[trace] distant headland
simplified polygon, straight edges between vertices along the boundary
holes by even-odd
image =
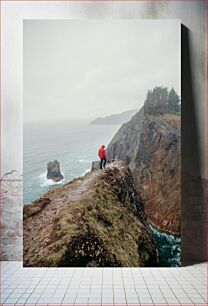
[[[134,110],[130,110],[123,112],[122,112],[118,114],[114,114],[108,115],[110,116],[96,118],[96,119],[90,122],[90,124],[99,125],[119,125],[128,122],[132,117],[133,116],[139,111],[135,109]]]

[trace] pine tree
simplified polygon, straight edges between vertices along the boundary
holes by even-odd
[[[158,114],[162,114],[167,111],[168,103],[168,91],[167,87],[156,87],[153,89],[154,101],[154,105],[155,109]]]
[[[150,90],[148,90],[144,104],[144,112],[147,113],[151,114],[153,110],[153,106],[152,91]]]
[[[180,101],[179,97],[175,91],[174,88],[172,88],[169,93],[168,102],[168,111],[171,112],[179,112],[180,110]]]
[[[173,88],[172,88],[170,92],[168,91],[167,87],[159,87],[157,86],[151,90],[148,90],[144,104],[144,112],[150,114],[154,115],[158,114],[162,114],[166,112],[174,113],[176,112],[180,112],[180,101],[179,97]]]

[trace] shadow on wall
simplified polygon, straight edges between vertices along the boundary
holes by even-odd
[[[181,233],[182,255],[181,260],[183,266],[189,264],[204,261],[207,257],[207,234],[206,211],[207,209],[205,196],[206,186],[206,181],[202,179],[200,171],[202,162],[202,156],[199,145],[199,134],[196,115],[196,108],[198,103],[193,91],[193,73],[191,64],[190,47],[190,31],[182,24],[181,33],[181,65],[182,73],[181,84],[182,89],[181,93],[182,101],[182,146],[181,150],[182,158],[182,166],[181,181],[182,185],[181,196],[182,196],[181,203],[182,232]]]

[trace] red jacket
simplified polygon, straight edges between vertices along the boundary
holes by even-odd
[[[100,159],[106,158],[106,152],[105,147],[106,146],[102,145],[99,150],[98,153],[98,157],[99,155]]]

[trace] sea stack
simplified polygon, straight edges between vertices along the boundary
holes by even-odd
[[[47,163],[47,179],[51,179],[55,182],[57,182],[63,179],[64,178],[60,171],[60,163],[56,160],[55,159],[52,163],[51,161]]]

